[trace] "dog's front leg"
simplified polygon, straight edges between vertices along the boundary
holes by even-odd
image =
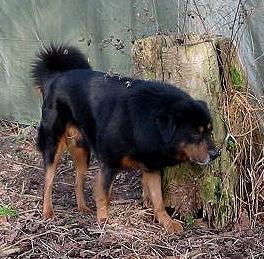
[[[113,180],[115,176],[115,170],[111,168],[110,169],[107,165],[103,164],[100,171],[97,175],[95,180],[94,195],[96,204],[97,212],[97,221],[100,223],[104,223],[108,218],[108,208],[110,200],[111,192],[112,190]]]
[[[147,189],[150,196],[150,198],[153,204],[155,216],[160,224],[164,226],[166,230],[172,233],[181,233],[183,232],[183,228],[181,224],[176,222],[173,220],[171,218],[167,213],[165,209],[165,207],[162,196],[161,185],[161,175],[159,171],[152,171],[154,172],[147,171],[143,171],[142,178],[143,176],[142,183],[145,185],[144,188]]]

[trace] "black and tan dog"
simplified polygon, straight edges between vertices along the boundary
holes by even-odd
[[[75,185],[78,208],[81,212],[89,212],[84,196],[84,177],[88,167],[91,149],[95,152],[101,164],[100,173],[96,176],[94,192],[97,209],[97,218],[99,222],[104,222],[108,217],[108,208],[113,180],[119,168],[140,168],[142,172],[142,181],[144,190],[148,193],[153,204],[156,218],[169,232],[182,232],[182,226],[171,219],[165,210],[161,189],[161,173],[163,168],[188,160],[198,164],[206,164],[217,157],[218,151],[211,140],[212,125],[210,116],[207,106],[204,102],[192,99],[188,94],[173,86],[153,81],[135,80],[131,78],[123,78],[92,70],[85,58],[77,49],[72,47],[51,45],[40,52],[33,64],[33,71],[34,84],[41,92],[43,96],[42,118],[40,123],[38,137],[38,146],[43,156],[46,176],[45,180],[43,214],[47,219],[54,216],[52,201],[52,188],[55,171],[64,150],[68,149],[74,160],[76,169],[76,181]]]

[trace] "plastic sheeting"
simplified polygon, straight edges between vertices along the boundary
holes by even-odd
[[[47,44],[51,41],[56,42],[65,42],[80,47],[87,55],[93,68],[105,71],[111,71],[125,75],[132,75],[132,65],[131,50],[134,39],[161,32],[175,31],[179,33],[194,32],[231,37],[239,46],[242,59],[250,80],[250,86],[257,96],[263,96],[264,88],[264,0],[254,0],[240,1],[232,0],[226,1],[216,0],[132,0],[0,0],[0,118],[5,118],[27,123],[38,120],[40,113],[40,99],[34,94],[30,77],[30,64],[36,52],[43,44]]]

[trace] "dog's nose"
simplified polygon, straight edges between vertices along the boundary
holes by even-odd
[[[210,151],[208,152],[210,157],[210,160],[213,161],[214,160],[221,155],[221,150],[216,148],[212,150],[208,150]]]

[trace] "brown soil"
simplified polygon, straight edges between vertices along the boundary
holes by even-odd
[[[34,127],[22,127],[14,123],[8,124],[1,122],[0,126],[0,207],[7,205],[17,210],[17,217],[0,217],[0,257],[5,258],[234,258],[264,258],[264,226],[253,229],[242,227],[235,231],[223,232],[208,228],[200,219],[190,226],[185,228],[185,232],[180,236],[166,233],[153,219],[153,210],[142,208],[141,190],[138,172],[125,172],[118,175],[115,184],[110,209],[110,221],[103,227],[96,223],[94,200],[92,194],[93,177],[99,169],[97,161],[93,162],[88,172],[86,182],[86,197],[88,205],[93,209],[92,213],[83,216],[77,212],[74,191],[74,172],[70,158],[66,154],[56,176],[53,197],[53,201],[56,217],[52,220],[43,220],[41,216],[43,177],[43,171],[42,160],[35,148],[35,141],[36,131]]]

